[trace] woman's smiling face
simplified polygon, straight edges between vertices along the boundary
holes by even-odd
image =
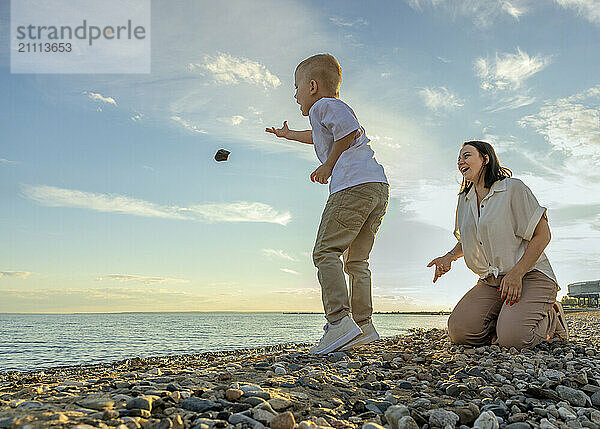
[[[464,144],[460,151],[458,158],[458,168],[466,181],[473,182],[477,182],[479,178],[484,175],[480,173],[489,160],[483,158],[479,152],[475,147],[468,144]]]

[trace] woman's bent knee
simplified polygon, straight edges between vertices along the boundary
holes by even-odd
[[[486,344],[490,342],[490,329],[494,329],[492,327],[487,325],[484,320],[474,320],[473,318],[465,317],[455,311],[452,312],[448,320],[448,335],[451,342],[455,344],[461,344],[477,346]]]
[[[461,323],[458,322],[457,318],[454,312],[450,314],[448,321],[448,335],[451,342],[455,344],[466,344],[466,333]]]
[[[542,339],[536,337],[534,333],[533,329],[527,330],[519,329],[516,327],[512,326],[508,328],[497,327],[497,332],[498,344],[503,347],[520,349],[526,347],[532,347],[538,344]]]

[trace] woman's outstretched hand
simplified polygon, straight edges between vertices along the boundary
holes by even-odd
[[[437,279],[449,271],[451,267],[453,261],[449,254],[436,258],[430,262],[427,266],[428,267],[435,265],[435,272],[433,280],[433,283],[435,283]]]
[[[502,279],[498,290],[501,294],[501,300],[505,302],[508,305],[512,305],[520,300],[522,289],[522,276],[516,273],[509,271]]]

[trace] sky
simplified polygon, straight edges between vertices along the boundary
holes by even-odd
[[[455,164],[462,141],[481,138],[493,144],[502,163],[529,186],[547,211],[553,238],[546,251],[564,295],[570,282],[600,279],[600,56],[600,2],[593,0],[413,0],[372,2],[263,0],[218,2],[182,0],[175,2],[151,2],[151,74],[10,74],[10,2],[0,2],[0,217],[0,312],[239,311],[322,311],[320,289],[310,255],[328,187],[310,182],[309,175],[319,165],[312,146],[274,138],[263,130],[287,120],[292,129],[310,128],[294,99],[293,69],[309,55],[326,52],[337,57],[344,71],[340,97],[354,109],[391,183],[391,200],[370,259],[375,311],[450,310],[478,279],[460,260],[434,285],[429,261],[454,247],[453,227],[460,177]],[[220,147],[232,151],[228,162],[217,163],[213,156]]]

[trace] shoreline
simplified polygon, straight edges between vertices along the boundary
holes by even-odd
[[[265,347],[162,357],[132,358],[110,363],[56,367],[37,371],[0,373],[0,428],[47,427],[86,429],[92,427],[127,429],[136,428],[261,429],[268,426],[277,429],[354,429],[460,427],[492,427],[527,428],[600,427],[600,310],[567,314],[567,319],[572,335],[571,342],[550,342],[520,351],[493,346],[469,347],[450,344],[445,329],[411,330],[408,334],[384,338],[370,345],[321,357],[308,354],[308,343],[291,343]],[[481,426],[484,419],[490,426]]]

